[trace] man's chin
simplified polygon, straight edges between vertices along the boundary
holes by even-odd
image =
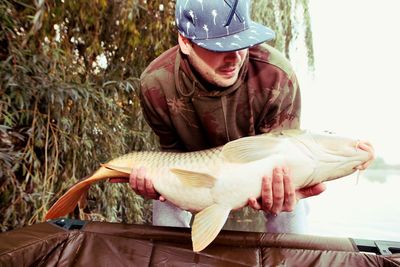
[[[238,75],[234,75],[234,76],[229,78],[223,77],[222,77],[215,81],[215,84],[220,87],[227,87],[231,86],[236,82],[238,77],[236,76]]]

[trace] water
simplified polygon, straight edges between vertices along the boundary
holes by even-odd
[[[356,174],[335,181],[327,182],[328,189],[321,195],[307,199],[310,206],[309,221],[309,233],[315,235],[323,236],[344,237],[378,240],[396,241],[400,242],[400,170],[384,170],[368,169],[361,174],[358,180]]]
[[[310,208],[308,217],[309,225],[307,233],[312,235],[389,241],[395,241],[400,242],[400,170],[386,170],[368,169],[361,173],[357,180],[357,173],[334,181],[326,182],[327,190],[318,196],[308,198],[307,200]],[[265,232],[265,227],[264,216],[259,212],[249,208],[231,212],[230,217],[224,227],[224,229],[231,230]]]

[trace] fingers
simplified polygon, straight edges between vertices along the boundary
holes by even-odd
[[[283,211],[293,211],[294,208],[297,201],[296,196],[295,189],[291,177],[291,172],[286,168],[278,167],[274,168],[271,176],[265,175],[262,180],[261,197],[261,203],[254,198],[250,198],[248,201],[248,205],[254,209],[261,210],[275,214],[277,214]]]
[[[288,212],[293,211],[296,203],[297,202],[296,197],[295,190],[294,186],[292,182],[291,173],[288,168],[284,167],[285,168],[275,168],[273,172],[274,181],[273,184],[273,205],[270,211],[274,214],[277,214],[283,211]]]
[[[298,199],[301,199],[309,197],[318,195],[325,191],[326,189],[326,184],[322,183],[312,186],[308,187],[297,190],[296,194]]]
[[[139,191],[137,189],[137,173],[139,171],[135,168],[133,168],[130,174],[129,179],[129,183],[133,191],[137,194],[139,194]]]
[[[271,209],[272,214],[277,214],[282,210],[284,199],[284,181],[283,183],[284,178],[284,174],[282,168],[274,168],[273,173],[272,182],[273,202]]]
[[[248,203],[248,205],[254,209],[259,210],[263,209],[262,208],[262,207],[259,202],[258,202],[256,198],[249,198]]]
[[[144,195],[146,193],[145,188],[145,177],[146,173],[144,168],[142,167],[141,167],[137,170],[136,175],[136,188],[137,192],[141,195]]]
[[[261,205],[259,209],[263,209],[265,211],[270,211],[272,207],[273,203],[273,192],[271,184],[272,182],[272,178],[269,176],[263,176],[262,183],[261,199],[262,207]]]
[[[145,183],[144,187],[146,194],[147,192],[147,197],[153,199],[157,199],[159,197],[157,192],[155,190],[152,183],[151,179],[145,178]]]
[[[147,198],[156,199],[160,199],[161,201],[165,201],[165,198],[160,196],[156,191],[154,188],[152,181],[149,177],[147,177],[146,171],[144,167],[140,167],[139,169],[133,168],[130,174],[129,179],[129,183],[131,187],[135,192],[135,193]]]
[[[296,202],[297,202],[295,190],[294,186],[291,179],[291,173],[289,169],[285,168],[283,168],[283,180],[285,192],[284,201],[282,209],[282,211],[286,211],[290,212],[294,210]]]
[[[111,183],[128,183],[129,181],[129,179],[127,178],[110,178],[109,181]]]

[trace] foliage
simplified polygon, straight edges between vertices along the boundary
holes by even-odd
[[[113,0],[70,1],[28,0],[1,0],[0,5],[0,227],[2,231],[42,221],[47,210],[70,186],[96,169],[99,163],[133,150],[157,150],[157,141],[143,119],[138,98],[139,75],[151,60],[176,43],[176,31],[174,27],[174,1],[160,0]],[[127,185],[112,184],[93,186],[89,193],[85,218],[123,222],[150,222],[149,203],[133,193]],[[286,38],[277,40],[277,45],[286,49],[292,40],[290,30],[294,22],[286,20],[286,14],[290,14],[289,6],[278,5],[276,1],[268,1],[267,8],[276,11],[284,7],[286,12],[275,18],[271,12],[264,16],[265,1],[257,0],[255,16],[269,20],[267,24],[284,34]]]
[[[0,220],[2,230],[42,220],[48,208],[64,191],[78,180],[94,171],[99,163],[132,150],[156,148],[156,141],[144,121],[140,110],[137,92],[139,75],[148,62],[170,46],[174,35],[169,29],[173,25],[161,23],[172,20],[172,6],[165,1],[166,7],[162,13],[158,8],[162,1],[147,3],[135,1],[38,1],[34,4],[30,1],[3,1],[0,8],[1,29],[0,72],[0,131],[1,137],[0,160],[1,177]],[[91,190],[91,199],[104,199],[108,201],[88,201],[93,213],[102,214],[110,220],[121,220],[129,222],[137,222],[145,220],[141,211],[143,200],[135,196],[127,186],[115,185],[100,185]]]
[[[278,33],[277,34],[276,38],[272,43],[273,46],[284,53],[286,57],[290,59],[292,50],[295,50],[293,46],[300,43],[304,44],[307,50],[308,64],[310,70],[313,70],[314,66],[314,57],[310,13],[308,7],[308,0],[270,0],[266,1],[262,0],[253,1],[253,18],[257,21],[268,26]]]

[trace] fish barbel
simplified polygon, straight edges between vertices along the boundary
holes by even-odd
[[[230,142],[221,147],[195,152],[133,152],[112,160],[102,165],[93,175],[70,188],[50,209],[46,215],[46,219],[51,219],[66,215],[74,209],[80,198],[88,189],[91,183],[104,179],[129,177],[132,168],[145,167],[147,175],[152,179],[155,190],[169,201],[182,209],[196,212],[192,227],[193,251],[201,251],[211,243],[219,233],[226,221],[231,210],[240,208],[246,205],[250,197],[257,197],[261,196],[262,176],[271,175],[274,167],[279,166],[286,166],[291,170],[293,183],[296,189],[311,186],[326,181],[346,176],[356,171],[356,167],[370,159],[371,155],[367,152],[358,148],[358,140],[327,134],[317,134],[301,130],[287,130],[277,133],[271,133],[241,138]]]

